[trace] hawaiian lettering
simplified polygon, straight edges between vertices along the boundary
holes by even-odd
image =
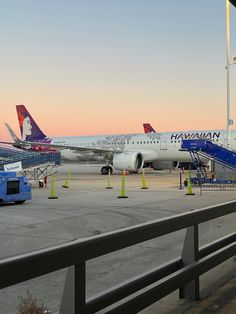
[[[195,132],[191,133],[179,133],[171,134],[171,140],[189,139],[216,139],[220,138],[220,132]]]

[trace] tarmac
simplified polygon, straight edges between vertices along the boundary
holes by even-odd
[[[123,199],[117,198],[121,190],[121,179],[120,172],[116,171],[111,177],[111,184],[114,189],[106,189],[109,177],[100,175],[100,165],[65,164],[59,168],[55,176],[55,189],[58,199],[47,199],[50,194],[50,178],[47,188],[38,188],[38,185],[33,185],[32,194],[32,200],[20,205],[13,204],[0,206],[0,245],[1,258],[9,257],[77,239],[87,237],[149,221],[236,199],[236,191],[207,191],[200,195],[199,189],[193,187],[195,196],[185,196],[186,189],[179,189],[179,171],[155,171],[151,169],[146,171],[147,190],[142,190],[141,174],[130,174],[125,176],[126,194],[129,198]],[[157,239],[139,244],[133,247],[87,262],[87,297],[91,296],[122,281],[168,261],[180,255],[182,248],[185,231],[180,231]],[[196,313],[236,313],[236,278],[235,274],[236,258],[232,258],[202,276],[200,280],[201,301],[191,302],[178,298],[178,290],[139,313],[148,314],[161,313],[165,314]],[[53,313],[58,313],[65,279],[66,270],[61,270],[8,288],[0,290],[0,313],[9,314],[18,313],[19,297],[24,297],[28,290]],[[203,245],[227,234],[235,231],[236,215],[231,214],[200,225],[200,245]],[[69,188],[63,188],[68,172],[72,175],[68,183]]]

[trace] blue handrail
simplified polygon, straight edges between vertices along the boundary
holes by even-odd
[[[231,148],[221,146],[212,142],[208,140],[200,139],[196,140],[184,140],[183,139],[181,147],[183,151],[184,150],[191,152],[196,152],[200,153],[201,152],[206,154],[211,157],[216,161],[219,161],[227,166],[227,165],[235,169],[236,169],[236,151],[235,151]]]

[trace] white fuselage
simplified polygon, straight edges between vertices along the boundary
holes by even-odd
[[[226,130],[207,130],[205,131],[189,131],[154,133],[132,134],[110,135],[62,137],[52,138],[51,144],[53,144],[65,146],[65,149],[61,151],[63,157],[69,160],[78,160],[82,157],[89,160],[97,156],[101,158],[114,155],[115,153],[124,152],[138,152],[142,154],[145,161],[153,161],[157,160],[164,161],[172,160],[181,161],[192,161],[188,152],[180,151],[182,139],[207,139],[220,144],[225,145],[228,143],[226,139]],[[236,131],[231,131],[231,136],[230,145],[232,148],[236,148]],[[77,151],[80,147],[88,149],[91,148],[91,152],[87,151],[83,152]],[[94,153],[93,149],[107,150],[107,152],[102,152]],[[70,146],[70,149],[66,149],[67,146]],[[76,149],[71,149],[72,146]]]

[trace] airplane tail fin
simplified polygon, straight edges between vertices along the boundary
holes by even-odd
[[[144,131],[146,133],[152,133],[150,132],[156,133],[156,132],[153,128],[149,123],[143,123]]]
[[[21,134],[22,140],[27,140],[31,141],[40,140],[44,139],[46,136],[41,130],[36,123],[24,105],[17,105],[16,107],[18,118]]]

